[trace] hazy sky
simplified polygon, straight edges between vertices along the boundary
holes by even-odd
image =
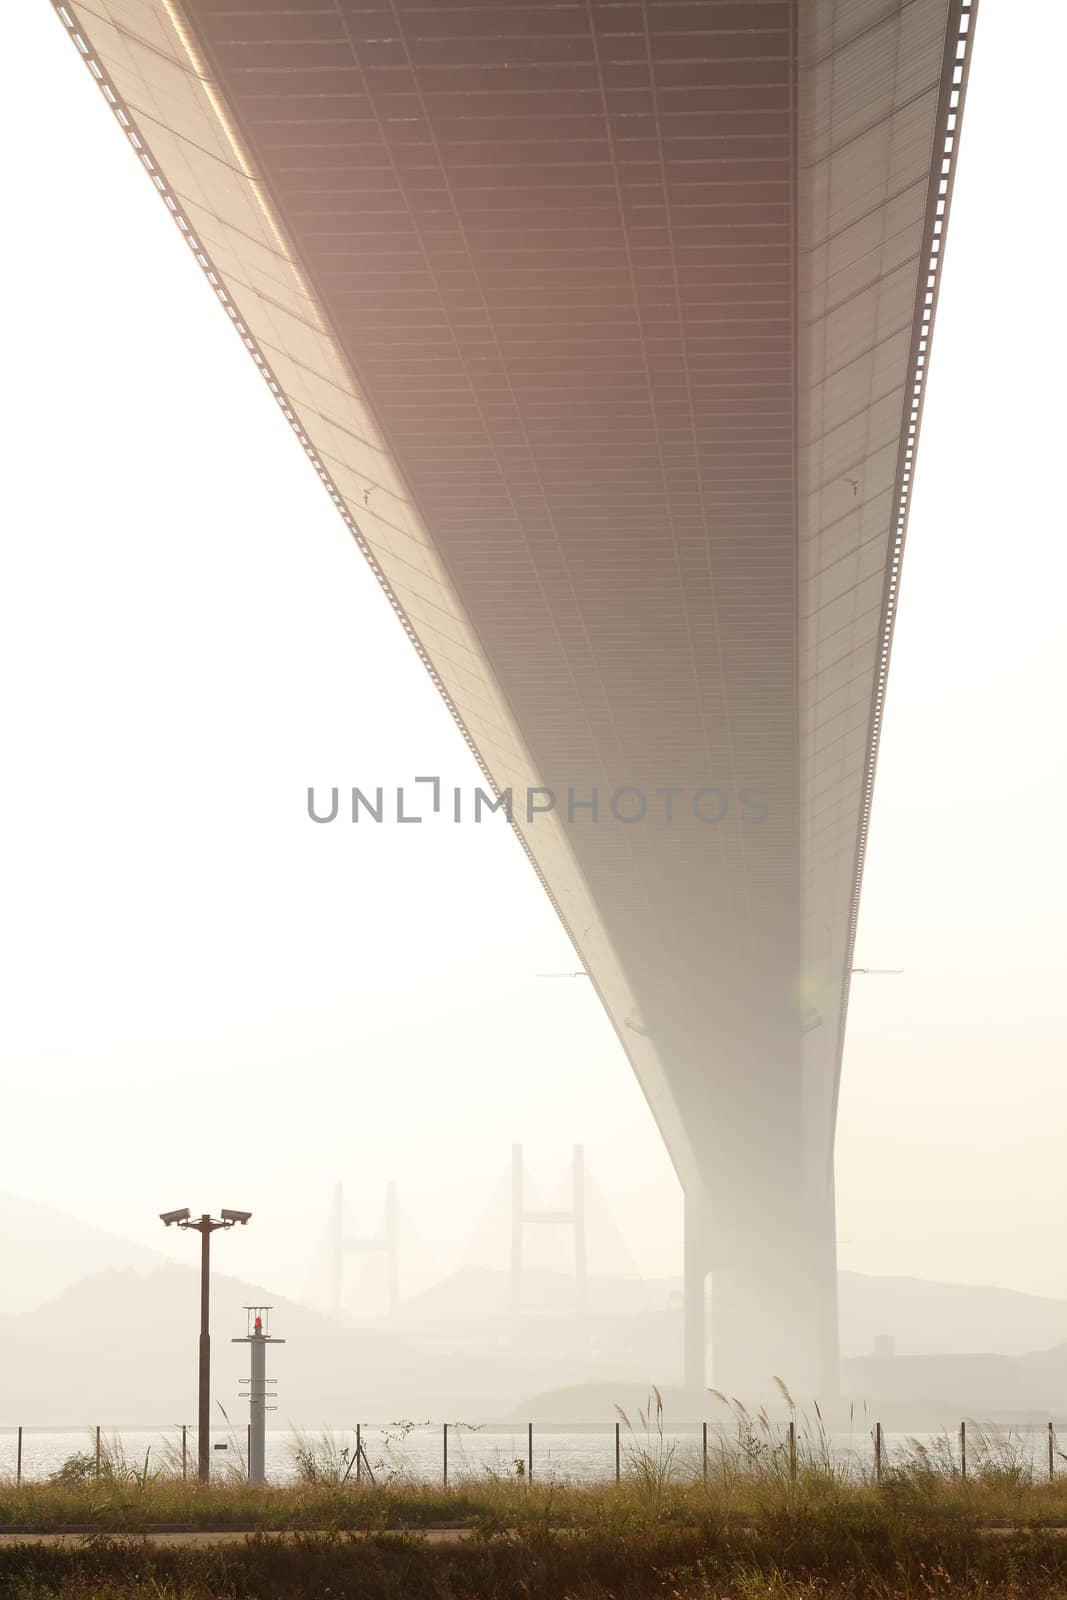
[[[358,1218],[372,1226],[389,1176],[424,1246],[401,1266],[409,1282],[489,1248],[483,1215],[518,1138],[547,1190],[563,1173],[571,1141],[579,1139],[636,1267],[650,1275],[680,1270],[680,1201],[671,1169],[627,1063],[585,984],[534,976],[574,966],[573,953],[515,842],[503,827],[315,828],[305,817],[306,785],[388,784],[428,771],[469,786],[477,774],[419,662],[45,0],[18,0],[5,17],[11,72],[5,101],[7,503],[0,594],[3,701],[3,1060],[7,1076],[1,1184],[185,1257],[193,1248],[155,1221],[163,1207],[251,1207],[254,1224],[219,1247],[228,1268],[296,1293],[313,1281],[334,1178],[344,1178]],[[914,500],[857,957],[906,974],[855,982],[837,1141],[842,1265],[1067,1295],[1067,1022],[1063,731],[1065,546],[1060,69],[1067,25],[1059,0],[982,0]]]

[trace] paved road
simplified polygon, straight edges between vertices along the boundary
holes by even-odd
[[[334,1530],[314,1530],[182,1529],[178,1530],[149,1530],[141,1534],[135,1530],[53,1531],[36,1532],[0,1530],[0,1549],[20,1544],[79,1545],[92,1538],[140,1540],[162,1547],[236,1544],[246,1541],[258,1532],[264,1539],[291,1540],[300,1536],[328,1538],[338,1536]],[[382,1532],[420,1536],[428,1545],[450,1545],[469,1539],[475,1530],[461,1527],[374,1530],[376,1534]],[[1035,1528],[1025,1525],[989,1525],[979,1531],[989,1537],[1008,1537],[1047,1533],[1067,1538],[1067,1522],[1050,1522]],[[347,1530],[354,1539],[366,1537],[362,1530]],[[751,1529],[735,1528],[734,1532],[751,1532]]]
[[[36,1531],[0,1530],[0,1548],[20,1544],[81,1545],[88,1539],[143,1540],[160,1546],[204,1545],[241,1543],[259,1533],[263,1538],[281,1540],[295,1539],[302,1534],[307,1537],[337,1537],[331,1530],[212,1530],[208,1529],[152,1530],[142,1533],[135,1530],[99,1530],[88,1531]],[[459,1542],[470,1537],[472,1530],[464,1528],[402,1529],[374,1530],[375,1534],[381,1533],[420,1535],[429,1544],[447,1544]],[[361,1530],[348,1530],[353,1538],[367,1537]]]

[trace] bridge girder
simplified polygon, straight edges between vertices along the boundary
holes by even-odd
[[[690,1302],[707,1269],[716,1271],[715,1374],[732,1388],[767,1385],[772,1361],[806,1391],[833,1387],[836,1361],[832,1148],[852,948],[909,499],[976,0],[767,0],[443,6],[404,1],[268,8],[253,0],[95,0],[93,11],[52,0],[426,664],[493,789],[517,796],[514,829],[580,953],[660,1125],[687,1197]],[[622,790],[682,793],[681,814],[629,824],[565,806]],[[752,1337],[779,1303],[792,1305],[795,1336]],[[702,789],[727,795],[727,816],[710,824],[689,802]],[[528,819],[520,797],[540,787],[558,794],[558,810]],[[703,1335],[691,1321],[689,1379],[701,1382]],[[762,818],[744,815],[743,791],[758,791]]]

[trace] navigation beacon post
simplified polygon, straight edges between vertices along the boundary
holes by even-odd
[[[234,1338],[231,1342],[249,1344],[251,1358],[250,1377],[240,1381],[248,1384],[247,1396],[250,1406],[248,1461],[248,1481],[259,1486],[265,1483],[265,1413],[276,1408],[267,1405],[267,1400],[273,1396],[273,1387],[268,1394],[268,1385],[273,1386],[276,1380],[266,1378],[266,1345],[286,1342],[270,1336],[268,1325],[271,1306],[246,1306],[247,1330],[244,1338]]]

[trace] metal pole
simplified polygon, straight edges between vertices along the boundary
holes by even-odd
[[[199,1345],[198,1447],[198,1476],[201,1483],[208,1483],[210,1478],[210,1347],[209,1324],[209,1286],[211,1218],[207,1212],[200,1218],[201,1246],[201,1321]]]
[[[966,1435],[966,1422],[961,1420],[960,1431],[961,1465],[961,1477],[966,1480],[967,1472]]]
[[[795,1483],[797,1474],[796,1428],[795,1420],[791,1419],[789,1425],[789,1448],[791,1481]]]
[[[1054,1478],[1054,1426],[1052,1421],[1048,1422],[1048,1471],[1050,1483]]]
[[[620,1424],[617,1420],[615,1424],[615,1478],[616,1484],[619,1484],[621,1477],[621,1453],[620,1430]]]
[[[100,1426],[96,1424],[95,1433],[95,1475],[98,1479],[100,1475],[101,1459],[101,1433]]]
[[[702,1425],[702,1468],[703,1482],[706,1488],[708,1478],[708,1426],[706,1420]]]
[[[23,1428],[19,1424],[17,1432],[17,1455],[16,1478],[16,1487],[21,1487],[22,1469],[22,1454]],[[1051,1459],[1051,1442],[1050,1444],[1050,1461]]]
[[[261,1335],[250,1340],[250,1414],[248,1444],[249,1482],[260,1485],[265,1484],[265,1423],[267,1399],[266,1366],[266,1337]]]
[[[182,1475],[183,1481],[187,1481],[187,1425],[183,1424],[181,1429],[182,1435]]]
[[[875,1427],[875,1464],[876,1482],[880,1484],[882,1477],[882,1426],[880,1422],[876,1422]]]
[[[268,1407],[268,1381],[266,1375],[266,1348],[268,1344],[285,1343],[269,1334],[269,1313],[272,1308],[267,1306],[247,1306],[246,1311],[250,1331],[243,1337],[231,1342],[248,1344],[250,1353],[250,1375],[248,1380],[249,1419],[246,1435],[246,1466],[248,1483],[262,1487],[266,1481],[266,1414]]]
[[[533,1424],[531,1421],[528,1425],[528,1450],[527,1471],[528,1481],[532,1481],[533,1475]]]
[[[361,1480],[362,1474],[362,1455],[361,1424],[356,1424],[356,1480],[358,1484]]]
[[[448,1426],[447,1422],[443,1424],[443,1484],[447,1489],[448,1479]]]

